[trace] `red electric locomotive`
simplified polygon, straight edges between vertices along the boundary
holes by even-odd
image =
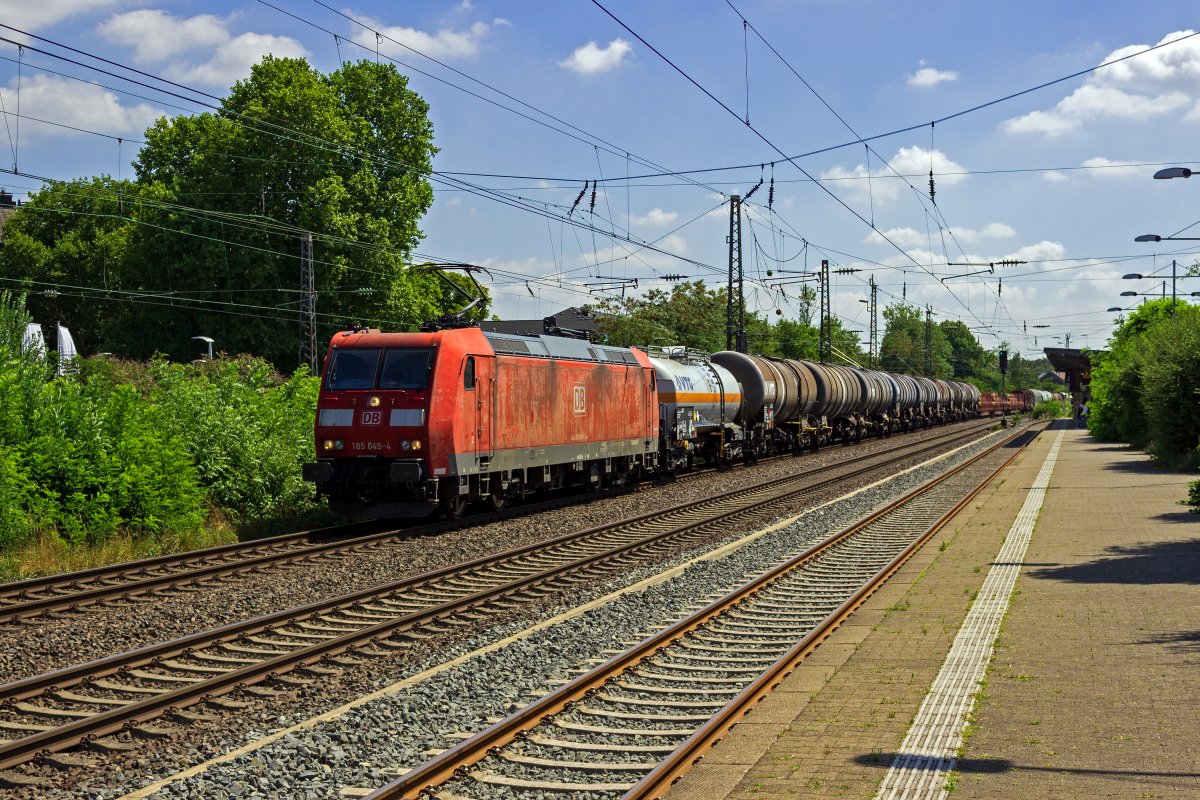
[[[334,335],[325,361],[315,432],[318,461],[303,466],[303,475],[344,516],[383,517],[421,517],[440,509],[449,516],[460,516],[470,501],[486,500],[499,509],[517,494],[575,484],[619,483],[657,464],[658,404],[654,370],[645,354],[635,349],[610,347],[564,337],[494,334],[472,327],[421,333],[384,333],[377,330],[346,331]]]

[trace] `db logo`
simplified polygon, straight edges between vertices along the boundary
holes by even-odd
[[[361,417],[361,425],[382,425],[382,412],[377,410],[363,410]]]
[[[581,385],[574,385],[574,413],[578,414],[582,414],[586,413],[586,395],[585,386]]]

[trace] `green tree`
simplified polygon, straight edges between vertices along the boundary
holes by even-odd
[[[955,320],[944,320],[938,324],[938,328],[951,350],[949,361],[953,371],[953,378],[957,380],[981,379],[987,370],[992,355],[981,346],[965,323]]]
[[[1093,356],[1089,429],[1101,441],[1122,441],[1147,450],[1157,459],[1173,467],[1196,464],[1198,394],[1200,387],[1200,308],[1186,304],[1177,304],[1173,314],[1171,300],[1154,300],[1139,307],[1117,328],[1108,344],[1108,352]]]
[[[890,372],[914,374],[924,374],[926,361],[925,324],[924,314],[920,308],[904,303],[886,306],[883,312],[885,331],[880,346],[880,356],[881,368]],[[931,326],[933,376],[944,379],[954,377],[954,371],[951,365],[953,349],[940,325],[936,324]]]
[[[623,345],[679,345],[707,352],[725,350],[726,294],[724,288],[708,289],[701,280],[675,284],[669,292],[659,289],[650,289],[644,295],[605,299],[600,306],[605,315],[600,318],[600,328],[611,343]],[[747,314],[748,323],[752,315]]]
[[[33,319],[43,323],[60,321],[68,327],[82,352],[94,351],[101,346],[102,330],[114,314],[116,299],[120,297],[128,242],[135,224],[130,215],[139,189],[130,181],[117,181],[106,175],[52,184],[33,194],[28,202],[18,207],[4,227],[4,245],[0,250],[0,272],[27,292],[26,308]]]
[[[818,329],[809,324],[805,324],[801,321],[781,320],[775,324],[776,332],[776,338],[779,344],[779,354],[785,358],[815,360],[819,357],[819,333]]]
[[[327,77],[302,60],[267,57],[233,88],[218,112],[159,120],[146,134],[147,143],[134,163],[142,190],[139,225],[131,240],[127,274],[136,289],[164,296],[160,305],[126,306],[106,332],[120,352],[142,358],[157,350],[176,356],[196,353],[192,335],[212,334],[223,351],[258,353],[284,367],[296,363],[301,236],[312,232],[320,339],[352,321],[403,329],[444,313],[441,285],[430,274],[406,269],[406,259],[422,235],[417,222],[433,201],[428,179],[434,147],[427,106],[392,64],[348,63]]]

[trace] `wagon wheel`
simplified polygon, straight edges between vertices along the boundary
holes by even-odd
[[[466,510],[467,504],[467,496],[455,494],[443,498],[441,502],[441,512],[446,518],[453,519],[458,519],[462,517]]]

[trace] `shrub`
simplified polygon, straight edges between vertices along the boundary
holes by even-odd
[[[206,518],[269,521],[278,516],[294,517],[312,509],[311,488],[301,480],[299,464],[313,458],[312,428],[319,381],[303,371],[285,379],[259,358],[241,357],[194,364],[172,364],[160,359],[143,364],[99,358],[85,360],[76,375],[55,376],[43,354],[25,350],[21,343],[27,319],[20,299],[0,293],[0,548],[23,547],[44,532],[72,545],[99,545],[117,534],[135,539],[149,536],[158,542],[186,540],[204,526]]]
[[[156,398],[163,411],[165,426],[187,446],[212,503],[238,517],[260,519],[268,516],[297,514],[311,504],[312,488],[302,481],[298,465],[314,458],[312,429],[319,381],[302,369],[286,380],[260,359],[245,356],[187,365],[153,362],[151,370],[158,386]]]
[[[1031,413],[1032,418],[1059,418],[1071,416],[1071,409],[1069,401],[1053,400],[1049,400],[1038,403],[1033,409]]]

